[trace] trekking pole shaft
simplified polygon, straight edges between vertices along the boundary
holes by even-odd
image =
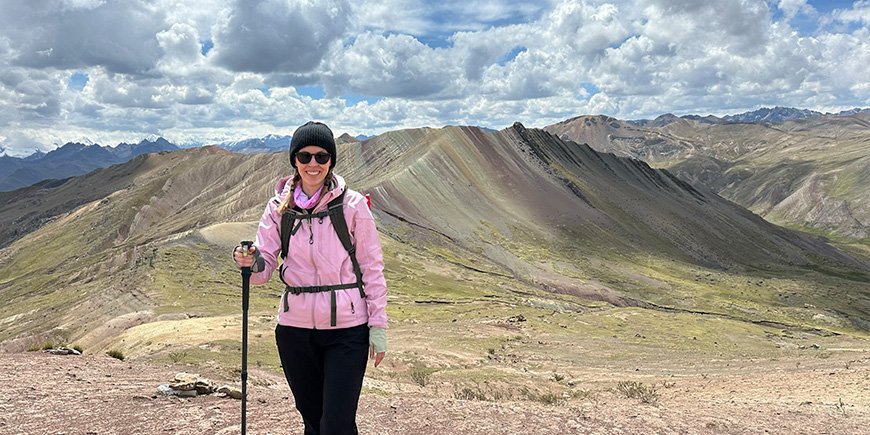
[[[246,400],[247,390],[246,386],[247,380],[247,346],[248,324],[249,293],[251,269],[250,267],[243,267],[241,271],[242,279],[242,309],[243,313],[242,328],[242,367],[241,371],[242,391],[242,403],[241,412],[242,416],[241,425],[241,431],[242,435],[246,435]]]

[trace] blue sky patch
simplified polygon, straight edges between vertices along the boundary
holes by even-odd
[[[374,104],[382,99],[382,97],[368,96],[356,94],[347,94],[340,97],[346,101],[346,106],[352,106],[356,104],[361,101],[367,101],[369,105]]]
[[[527,48],[524,46],[515,46],[507,53],[498,59],[497,63],[502,66],[506,65],[508,63],[517,57],[521,53],[527,51]]]
[[[83,90],[89,79],[88,75],[79,71],[77,71],[69,77],[67,85],[68,89],[79,91]]]
[[[582,88],[587,91],[589,97],[596,94],[600,92],[600,90],[597,86],[592,83],[588,82],[584,82],[580,84]]]
[[[808,0],[807,3],[817,10],[820,14],[826,14],[836,9],[852,9],[854,2],[851,0]]]
[[[206,55],[213,47],[214,46],[213,41],[209,39],[210,40],[201,41],[200,44],[201,46],[200,51],[202,55]]]
[[[299,95],[309,97],[313,99],[320,99],[325,96],[325,92],[322,86],[300,86],[296,87],[296,90]]]
[[[851,9],[853,6],[853,1],[849,0],[810,0],[806,3],[815,9],[816,13],[809,15],[801,11],[787,23],[798,32],[802,36],[809,36],[815,34],[819,29],[819,17],[822,15],[828,15],[835,10],[840,9]],[[784,19],[784,12],[774,5],[771,7],[772,13],[772,19],[775,21],[780,21]],[[851,32],[861,27],[856,23],[852,23],[842,28],[828,29],[838,32]]]

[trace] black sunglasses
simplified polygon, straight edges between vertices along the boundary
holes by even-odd
[[[312,154],[308,152],[299,152],[295,155],[297,161],[302,164],[308,164],[311,160],[313,156],[318,164],[325,164],[329,162],[331,157],[330,153],[324,152],[319,152],[315,154]]]

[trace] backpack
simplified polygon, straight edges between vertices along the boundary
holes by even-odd
[[[286,211],[282,214],[280,230],[282,263],[279,276],[286,286],[283,297],[283,306],[284,312],[289,311],[288,293],[296,295],[303,293],[312,293],[329,291],[331,295],[330,302],[331,307],[330,326],[336,326],[336,298],[335,291],[354,288],[359,288],[360,296],[365,299],[364,287],[361,270],[355,255],[355,246],[352,244],[343,209],[346,190],[328,203],[327,210],[315,213],[310,213],[303,211],[297,207]],[[319,286],[295,287],[286,283],[283,278],[283,269],[289,247],[289,240],[300,228],[303,220],[321,219],[325,217],[329,217],[335,231],[350,258],[357,281],[353,283]]]

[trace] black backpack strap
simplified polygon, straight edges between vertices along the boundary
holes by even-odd
[[[302,219],[299,213],[289,210],[282,214],[280,230],[281,246],[281,256],[282,260],[286,259],[288,253],[290,237],[298,231],[302,223]],[[295,224],[297,220],[299,224]]]
[[[350,235],[344,214],[343,201],[345,196],[346,190],[340,195],[328,203],[328,210],[333,227],[344,247],[348,253],[351,260],[361,297],[365,299],[364,287],[361,270],[355,254],[355,247],[351,241]]]

